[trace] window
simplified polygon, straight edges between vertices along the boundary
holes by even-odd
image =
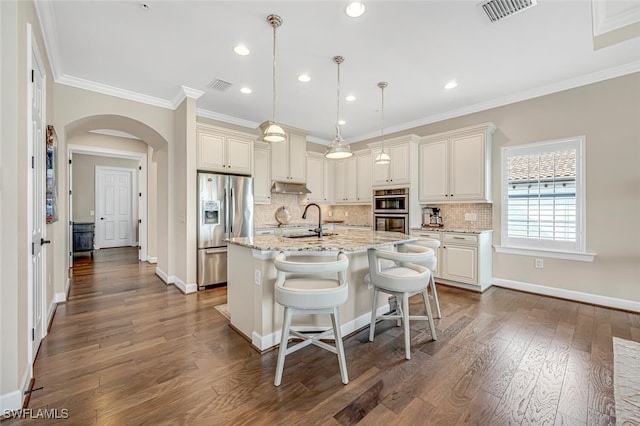
[[[578,253],[584,253],[584,166],[583,155],[584,137],[575,138],[503,148],[502,157],[502,200],[502,243],[503,247]]]

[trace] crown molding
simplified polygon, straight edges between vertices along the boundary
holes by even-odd
[[[407,130],[426,125],[462,116],[535,98],[591,84],[610,79],[638,72],[640,72],[640,59],[630,63],[585,75],[525,91],[503,97],[438,114],[427,117],[402,124],[385,128],[385,135]],[[370,139],[381,136],[379,131],[373,131],[354,138],[351,143]]]
[[[34,1],[36,11],[41,29],[46,52],[54,79],[57,83],[63,72],[61,65],[62,63],[59,51],[55,18],[52,1]]]
[[[172,102],[167,100],[111,86],[79,78],[66,75],[62,75],[59,79],[56,79],[56,83],[83,89],[116,97],[142,103],[163,108],[175,110],[175,108]]]
[[[200,117],[207,118],[219,121],[237,125],[253,129],[259,128],[260,123],[242,119],[235,117],[222,114],[199,108],[196,108],[196,115]]]
[[[182,85],[181,88],[176,95],[171,103],[173,105],[173,109],[176,109],[184,100],[188,98],[196,100],[202,96],[205,92],[197,89],[195,89]]]
[[[610,14],[610,9],[607,7],[611,0],[592,0],[592,7],[593,35],[597,36],[640,22],[640,3],[635,4],[632,2],[628,3],[633,7],[614,15]]]

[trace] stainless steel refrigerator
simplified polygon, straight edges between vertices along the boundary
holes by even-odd
[[[197,281],[199,290],[206,286],[227,283],[227,247],[226,238],[235,237],[253,237],[253,179],[248,177],[198,172],[198,248]]]

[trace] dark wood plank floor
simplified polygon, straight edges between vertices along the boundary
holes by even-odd
[[[155,266],[137,262],[135,249],[98,250],[94,258],[76,259],[69,301],[59,305],[49,334],[43,341],[35,365],[35,389],[28,408],[68,409],[70,418],[64,424],[288,424],[435,424],[480,424],[485,425],[528,424],[571,425],[616,423],[612,379],[612,335],[640,341],[640,315],[496,288],[480,294],[439,285],[443,318],[436,322],[440,340],[432,342],[425,322],[412,322],[412,360],[405,361],[401,329],[388,320],[378,326],[374,343],[368,342],[368,328],[344,340],[350,384],[342,385],[335,355],[311,346],[287,357],[281,387],[272,386],[277,352],[261,355],[229,327],[226,319],[213,308],[227,299],[224,287],[186,296],[154,275]],[[414,298],[411,309],[420,311],[420,299]]]

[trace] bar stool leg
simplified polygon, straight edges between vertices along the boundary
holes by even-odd
[[[432,313],[430,306],[428,292],[427,288],[426,287],[422,293],[422,295],[424,300],[426,312],[428,319],[430,327],[432,338],[434,341],[437,340],[436,331]]]
[[[402,312],[402,319],[404,327],[405,352],[405,357],[407,360],[411,359],[410,344],[410,334],[409,311],[409,298],[407,293],[404,293],[402,297],[402,303],[403,307]]]
[[[442,318],[439,304],[437,292],[435,284],[435,281],[432,272],[430,279],[430,283],[431,291],[435,305],[436,311],[436,317],[438,318]]]
[[[338,311],[338,307],[333,307],[333,312],[331,315],[331,319],[333,327],[335,342],[337,353],[340,371],[343,384],[347,384],[349,382],[348,377],[346,366],[346,362],[343,343],[340,327],[339,315]]]
[[[377,305],[378,293],[378,289],[374,287],[373,300],[372,304],[371,317],[371,321],[369,337],[369,341],[373,343],[375,333],[375,329],[377,313]]]
[[[274,383],[275,386],[279,386],[281,382],[283,371],[289,335],[289,331],[292,317],[292,313],[290,307],[284,307],[284,317],[282,333],[277,363],[276,372]]]

